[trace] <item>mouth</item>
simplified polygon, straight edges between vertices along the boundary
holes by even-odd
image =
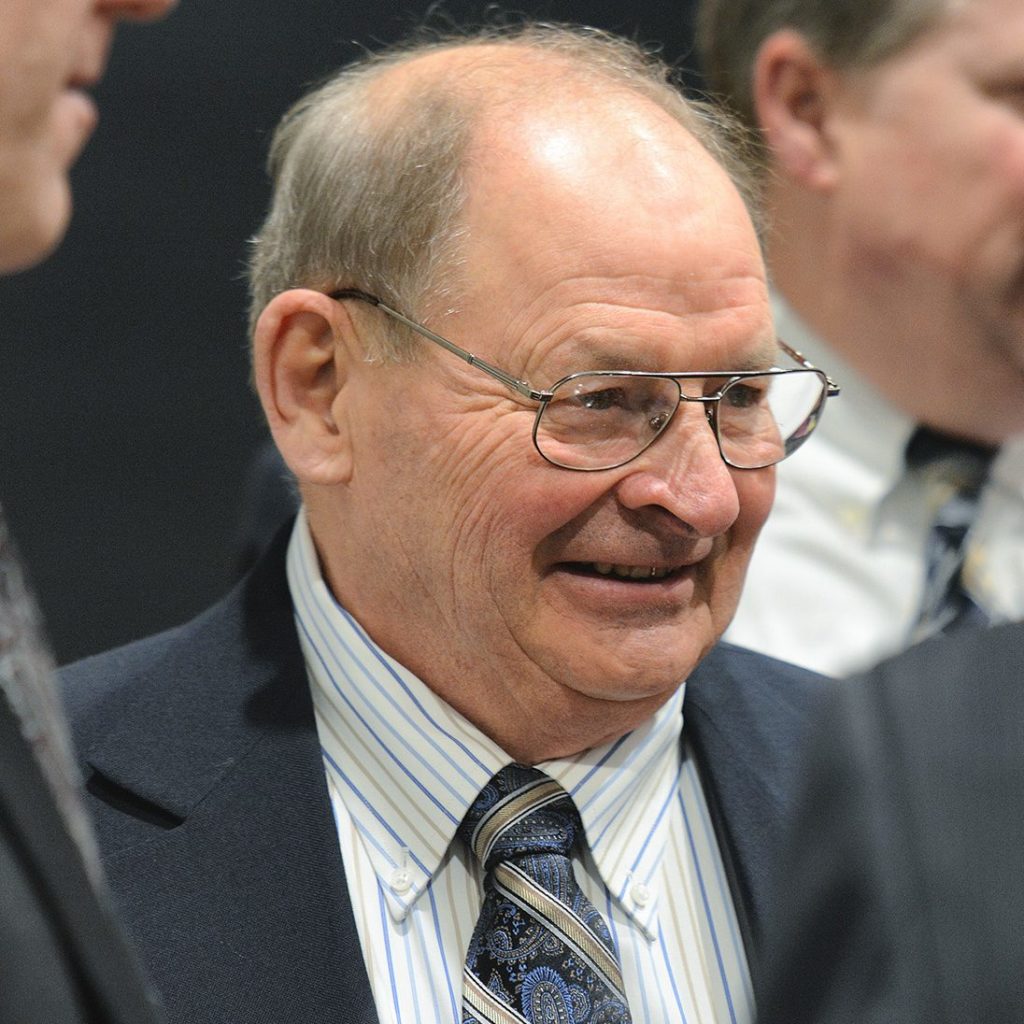
[[[637,565],[602,562],[566,562],[559,567],[565,571],[575,575],[602,578],[609,578],[626,582],[644,584],[656,583],[682,575],[691,566],[687,564],[672,566],[643,564]]]

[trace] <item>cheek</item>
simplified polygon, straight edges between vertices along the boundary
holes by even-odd
[[[968,207],[976,215],[976,229],[979,235],[976,261],[965,260],[965,273],[976,271],[982,278],[990,276],[1000,277],[1011,272],[1015,277],[1019,273],[1024,247],[1024,119],[1006,115],[987,136],[980,154],[972,194],[973,206]]]
[[[49,159],[39,159],[40,152],[30,153],[23,159],[8,159],[23,155],[24,147],[17,151],[13,148],[0,155],[0,272],[13,271],[30,266],[47,255],[60,240],[67,226],[71,210],[70,186],[62,166]],[[0,138],[0,150],[4,142]]]
[[[1024,203],[1024,111],[1012,112],[1008,110],[997,119],[987,141],[985,156],[986,162],[993,168],[997,179],[1005,183],[1004,187],[1020,201]]]
[[[565,529],[584,528],[589,512],[607,491],[607,486],[591,475],[559,470],[537,457],[524,459],[520,458],[492,462],[480,471],[475,492],[460,502],[461,547],[479,560],[473,571],[495,581],[495,586],[518,590],[536,580],[545,558],[548,540]]]
[[[731,547],[745,553],[747,558],[773,505],[776,482],[776,468],[772,467],[768,469],[747,472],[733,471],[740,508],[739,514],[731,532]]]
[[[922,143],[923,154],[915,157],[907,141],[865,155],[873,166],[863,168],[863,174],[851,180],[845,208],[845,229],[851,242],[856,260],[868,266],[877,265],[881,274],[901,273],[907,263],[933,268],[951,264],[963,226],[953,211],[959,208],[950,199],[963,200],[965,186],[972,187],[970,182],[962,183],[960,173],[947,166],[943,169],[939,156],[928,152],[927,142]]]
[[[1001,105],[961,100],[940,117],[932,111],[919,123],[904,120],[884,126],[875,146],[863,152],[856,201],[850,222],[852,235],[863,240],[865,250],[883,264],[883,272],[905,275],[910,264],[943,280],[987,279],[1000,274],[1010,252],[1019,252],[1024,234],[1024,121]]]
[[[485,410],[473,414],[444,418],[417,464],[416,472],[423,485],[442,498],[446,513],[446,541],[461,572],[468,572],[477,578],[487,578],[508,562],[498,553],[535,546],[537,536],[554,516],[549,467],[536,452],[529,435],[533,420],[528,411],[497,412]],[[523,572],[522,556],[516,559],[517,571]]]
[[[775,468],[744,473],[733,471],[741,510],[728,536],[728,547],[709,578],[706,598],[711,612],[716,638],[723,632],[734,614],[738,603],[747,569],[757,538],[771,508],[775,491]]]

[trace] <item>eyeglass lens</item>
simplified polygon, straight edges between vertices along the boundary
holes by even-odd
[[[579,374],[560,384],[540,413],[535,428],[535,443],[543,456],[557,465],[582,469],[614,468],[636,457],[664,431],[683,399],[711,398],[716,408],[711,417],[723,459],[735,468],[756,469],[775,464],[797,449],[814,429],[824,400],[826,383],[819,371],[797,371],[740,378],[725,383],[722,378],[683,379],[605,374]]]

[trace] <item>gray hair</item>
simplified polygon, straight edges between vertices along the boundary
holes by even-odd
[[[408,44],[357,60],[297,102],[285,115],[273,137],[268,164],[274,187],[270,211],[252,243],[249,271],[251,327],[272,297],[295,286],[321,289],[360,288],[415,318],[451,299],[459,270],[460,215],[464,201],[463,164],[477,117],[543,87],[535,80],[513,83],[508,75],[481,80],[470,72],[502,76],[503,57],[514,47],[578,77],[650,99],[686,128],[729,174],[759,225],[757,187],[746,133],[718,108],[682,96],[673,69],[636,43],[593,29],[531,23],[485,29],[468,34]],[[464,48],[471,59],[458,75],[426,72],[381,84],[388,72],[429,54]],[[372,358],[408,358],[413,343],[406,330],[387,319]]]
[[[951,0],[700,0],[697,15],[697,46],[705,78],[711,91],[752,129],[758,128],[752,93],[752,71],[761,45],[772,33],[788,27],[802,34],[823,60],[836,70],[870,68],[906,47],[922,32],[930,27],[949,9]]]

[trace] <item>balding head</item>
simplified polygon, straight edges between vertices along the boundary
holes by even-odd
[[[728,173],[753,208],[754,190],[739,135],[722,115],[681,96],[666,65],[632,43],[591,30],[534,25],[412,45],[382,53],[349,66],[300,101],[287,113],[274,137],[269,164],[275,185],[271,211],[254,241],[251,265],[252,323],[275,294],[300,285],[325,290],[357,286],[417,315],[448,305],[458,293],[460,217],[465,201],[465,161],[475,135],[526,108],[566,102],[567,97],[626,92],[650,101],[685,127]],[[393,329],[380,340],[380,356],[402,357],[409,339]]]

